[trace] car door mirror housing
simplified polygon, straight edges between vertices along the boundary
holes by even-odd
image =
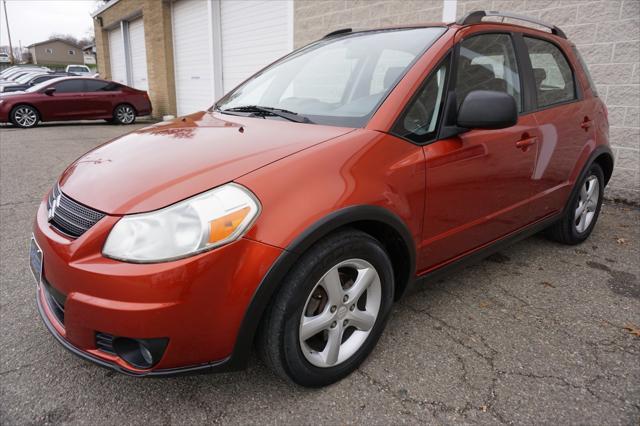
[[[468,93],[460,106],[457,117],[457,126],[469,129],[498,129],[510,127],[516,124],[518,119],[517,105],[515,99],[510,95],[504,92],[483,90],[478,90]]]
[[[54,87],[49,87],[44,90],[44,94],[48,95],[49,96],[53,95],[56,90]]]

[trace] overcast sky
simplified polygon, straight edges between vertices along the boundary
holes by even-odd
[[[90,14],[97,6],[97,2],[93,0],[7,0],[6,4],[12,43],[15,48],[21,42],[23,47],[36,42],[47,40],[51,34],[56,33],[70,34],[76,37],[80,38],[93,33],[93,23]],[[4,9],[0,0],[0,45],[8,45],[7,27],[5,22]]]

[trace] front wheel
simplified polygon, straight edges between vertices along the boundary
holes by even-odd
[[[570,201],[569,207],[565,215],[561,220],[550,227],[547,231],[547,235],[553,240],[560,242],[564,244],[573,245],[581,243],[587,239],[593,230],[599,216],[603,199],[604,189],[604,174],[601,167],[597,163],[593,163],[589,168],[585,176],[578,182],[578,186]]]
[[[37,110],[33,107],[29,105],[19,105],[12,110],[10,117],[11,122],[15,125],[22,128],[30,128],[34,127],[38,124],[39,120],[39,114]]]
[[[337,381],[354,371],[373,349],[383,330],[392,304],[394,283],[391,263],[385,251],[378,241],[367,234],[354,230],[346,230],[328,237],[310,249],[289,274],[267,312],[259,337],[259,347],[263,360],[280,376],[303,386],[316,387],[327,385]]]
[[[136,115],[134,108],[130,105],[126,104],[121,104],[116,107],[114,111],[113,117],[113,121],[118,124],[134,124]]]

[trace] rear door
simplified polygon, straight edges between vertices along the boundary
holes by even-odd
[[[84,79],[69,79],[55,83],[50,86],[56,89],[54,93],[50,95],[42,95],[38,107],[45,120],[66,120],[83,118],[86,115],[85,110],[87,105],[84,99]]]
[[[424,272],[498,239],[525,226],[535,219],[529,210],[532,194],[530,184],[536,158],[535,144],[538,136],[538,130],[533,114],[526,112],[524,106],[522,75],[523,64],[516,53],[513,34],[505,33],[469,34],[456,45],[454,69],[450,79],[449,100],[454,93],[458,106],[470,92],[477,90],[503,91],[514,97],[520,112],[517,125],[497,130],[473,130],[427,144],[424,148],[427,172],[425,212],[422,247],[419,254],[419,262]]]
[[[539,38],[525,35],[524,42],[532,69],[534,96],[537,110],[535,115],[540,131],[540,140],[538,146],[538,155],[532,179],[532,183],[537,200],[531,207],[536,217],[542,217],[552,212],[561,210],[564,206],[571,190],[570,175],[581,154],[589,144],[595,144],[594,107],[592,103],[583,99],[574,70],[563,48],[550,39]]]
[[[111,117],[113,114],[113,109],[116,98],[119,92],[115,90],[120,86],[116,83],[100,80],[85,80],[85,92],[83,101],[85,104],[87,116],[93,118],[102,118]]]

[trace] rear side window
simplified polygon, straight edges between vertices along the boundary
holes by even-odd
[[[87,87],[86,91],[90,92],[107,91],[115,91],[119,89],[119,85],[113,82],[109,82],[97,80],[93,81],[93,80],[86,81]]]
[[[579,51],[575,45],[573,45],[573,50],[575,54],[579,61],[583,71],[587,79],[589,85],[592,91],[594,96],[598,96],[597,90],[595,85],[593,81],[588,68],[582,56]]]
[[[554,104],[566,102],[576,99],[574,79],[572,70],[566,58],[559,48],[550,42],[535,38],[525,37],[525,41],[533,69],[537,98],[537,102],[538,108],[546,107]]]
[[[65,80],[55,85],[56,93],[63,93],[80,92],[84,92],[84,84],[83,80]]]
[[[515,51],[511,38],[508,34],[482,34],[463,40],[460,44],[460,51],[458,60],[456,82],[455,86],[456,98],[459,106],[469,92],[477,90],[487,90],[504,92],[512,96],[516,101],[519,111],[522,111],[521,89]]]

